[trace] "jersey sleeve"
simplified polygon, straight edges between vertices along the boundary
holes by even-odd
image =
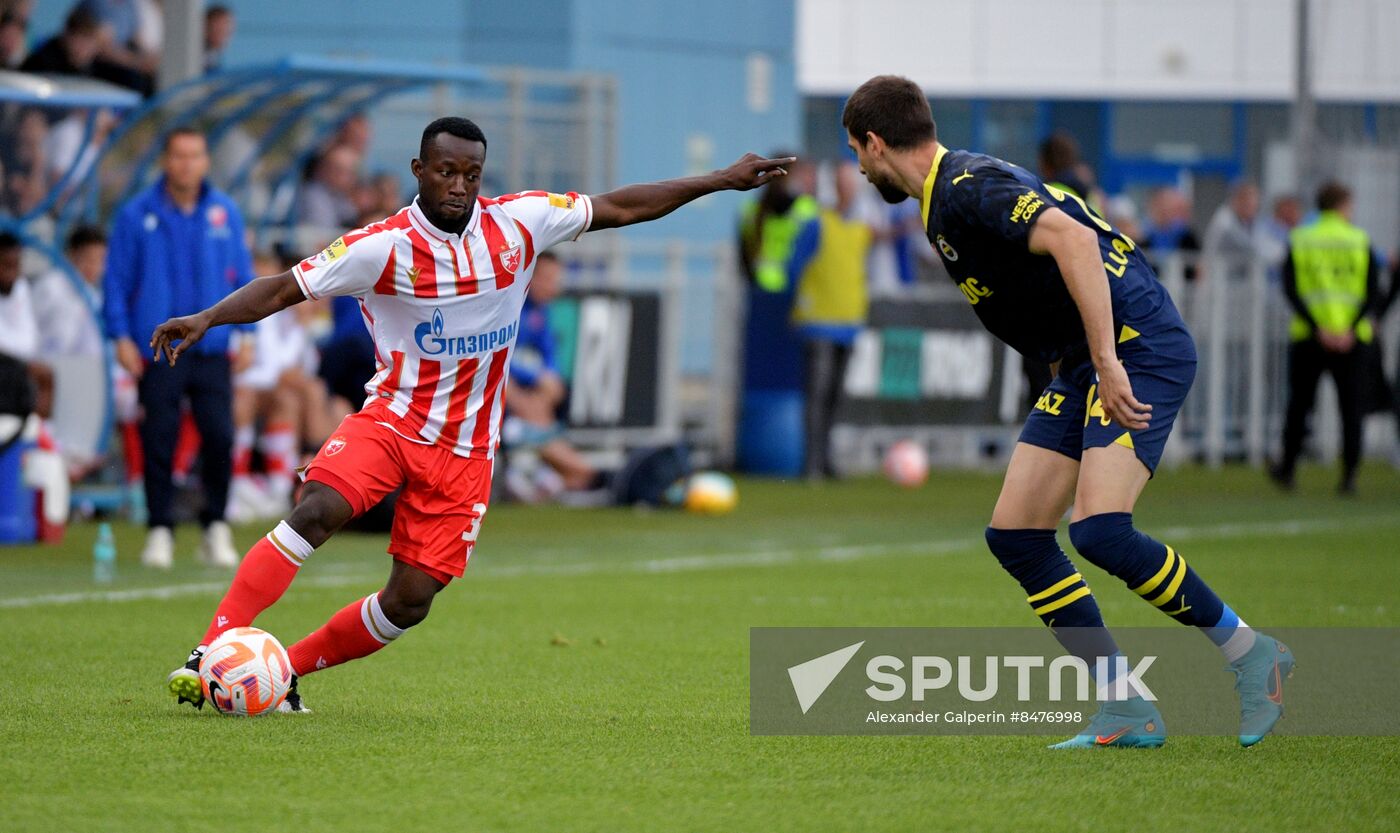
[[[342,296],[361,296],[371,291],[383,270],[390,254],[393,239],[387,234],[360,234],[352,233],[337,239],[319,253],[300,262],[292,268],[292,272],[307,299]]]
[[[510,216],[525,227],[531,236],[535,251],[543,251],[560,242],[575,240],[590,227],[593,215],[591,201],[588,196],[572,192],[561,194],[538,191],[531,191],[503,197],[498,201]]]
[[[969,230],[1000,242],[1008,242],[1028,249],[1031,228],[1048,207],[1056,204],[1046,193],[1005,171],[992,168],[978,171],[975,175],[952,186],[949,191],[950,210],[956,220]]]

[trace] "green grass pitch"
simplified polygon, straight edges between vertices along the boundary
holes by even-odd
[[[310,677],[301,688],[314,715],[237,720],[173,705],[163,690],[164,677],[199,635],[228,576],[193,564],[195,530],[180,530],[176,571],[154,576],[137,567],[141,530],[118,528],[120,578],[105,598],[91,582],[92,525],[72,528],[63,549],[0,549],[0,831],[184,830],[249,826],[286,831],[417,830],[1172,830],[1400,830],[1400,738],[1273,738],[1246,752],[1230,738],[1174,737],[1160,751],[1047,752],[1044,738],[752,737],[747,730],[747,635],[750,625],[1033,626],[1019,589],[984,550],[980,536],[999,483],[991,474],[938,474],[916,492],[866,480],[823,487],[742,481],[740,510],[727,517],[501,506],[490,512],[468,577],[442,593],[426,623],[372,658]],[[1257,472],[1183,470],[1157,478],[1138,510],[1139,524],[1177,545],[1249,622],[1264,626],[1400,626],[1400,474],[1372,465],[1353,501],[1331,496],[1331,472],[1307,471],[1299,495],[1278,496]],[[257,622],[290,643],[381,582],[388,568],[381,538],[344,535],[314,554],[285,598]],[[1110,625],[1166,625],[1156,611],[1081,560]],[[239,546],[249,546],[264,527],[238,529]]]

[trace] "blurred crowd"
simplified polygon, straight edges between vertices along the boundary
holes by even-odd
[[[141,199],[157,201],[106,226],[65,226],[65,240],[51,241],[57,212],[76,185],[109,172],[95,166],[102,149],[120,125],[111,111],[0,104],[0,214],[25,219],[24,234],[61,245],[65,263],[49,262],[13,233],[0,234],[0,373],[26,378],[34,412],[50,420],[58,390],[55,367],[79,362],[110,364],[120,462],[99,459],[48,431],[32,438],[70,478],[119,478],[138,518],[166,468],[172,486],[228,468],[227,519],[275,517],[288,509],[300,463],[321,445],[342,416],[361,404],[364,383],[376,370],[375,350],[355,298],[307,302],[230,336],[227,429],[206,419],[183,382],[168,391],[179,419],[154,435],[149,423],[150,361],[142,339],[150,321],[122,325],[108,286],[115,267],[123,298],[130,290],[133,237],[154,223],[196,222],[201,234],[230,239],[228,274],[217,275],[223,294],[257,275],[280,273],[346,232],[396,214],[413,196],[402,176],[368,167],[374,132],[366,115],[353,115],[307,160],[298,182],[255,198],[291,229],[277,244],[257,248],[233,203],[209,185],[245,162],[257,143],[231,130],[214,156],[197,130],[182,135],[198,147],[162,153],[162,176]],[[917,201],[886,204],[849,161],[800,161],[747,205],[739,229],[739,257],[749,279],[747,354],[764,358],[745,367],[745,389],[798,391],[804,403],[803,473],[815,480],[835,475],[828,441],[854,343],[874,300],[909,298],[945,281],[939,259],[926,240]],[[1232,182],[1225,200],[1208,213],[1182,188],[1165,185],[1144,193],[1106,194],[1069,134],[1053,134],[1042,142],[1035,165],[1047,183],[1078,196],[1139,244],[1159,263],[1184,253],[1188,282],[1237,277],[1258,261],[1304,320],[1310,311],[1288,287],[1294,234],[1330,211],[1297,195],[1274,195],[1266,204],[1256,183]],[[33,0],[0,0],[0,58],[5,70],[99,79],[149,96],[163,47],[160,0],[83,0],[72,5],[59,32],[30,32]],[[501,479],[516,497],[535,500],[596,488],[604,478],[565,438],[562,417],[569,394],[548,329],[548,304],[559,292],[563,266],[542,254],[511,377],[505,438],[523,462]],[[233,7],[215,4],[205,10],[206,70],[219,69],[238,25]],[[1399,278],[1367,291],[1364,316],[1380,317],[1394,300]],[[1039,390],[1049,369],[1027,368],[1031,391]],[[1342,349],[1329,335],[1325,353]],[[227,460],[209,466],[210,452]]]

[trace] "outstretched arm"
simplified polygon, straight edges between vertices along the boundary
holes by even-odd
[[[714,192],[727,190],[748,191],[787,173],[783,166],[795,161],[795,157],[768,159],[749,153],[730,166],[707,175],[625,186],[616,190],[591,197],[593,216],[589,231],[625,226],[657,219],[700,197]]]
[[[170,319],[155,329],[150,342],[154,360],[159,361],[164,353],[170,365],[174,365],[179,355],[202,338],[209,328],[220,325],[255,322],[302,301],[305,297],[291,272],[287,271],[278,275],[254,280],[229,295],[212,307],[192,315]]]

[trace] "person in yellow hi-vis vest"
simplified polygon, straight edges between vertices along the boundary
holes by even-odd
[[[788,278],[788,267],[798,230],[818,213],[819,207],[814,197],[814,167],[802,159],[787,164],[788,175],[765,186],[756,199],[743,207],[738,230],[740,261],[747,279],[742,358],[740,410],[736,452],[741,470],[792,477],[800,472],[801,454],[802,344],[789,325],[795,290]]]
[[[1365,376],[1363,346],[1373,339],[1373,325],[1368,316],[1381,301],[1378,261],[1366,232],[1351,223],[1352,195],[1347,187],[1332,181],[1321,187],[1317,200],[1319,215],[1315,221],[1290,232],[1290,251],[1284,263],[1283,288],[1295,313],[1290,325],[1289,392],[1282,458],[1270,475],[1285,489],[1293,488],[1295,467],[1304,442],[1320,376],[1325,370],[1332,376],[1337,388],[1343,435],[1341,494],[1352,494],[1360,458]]]
[[[804,344],[804,476],[815,481],[836,475],[830,456],[830,435],[835,411],[839,403],[849,357],[868,310],[867,263],[873,235],[871,227],[854,214],[861,183],[857,166],[847,163],[836,168],[836,208],[822,210],[799,230],[788,269],[789,280],[797,287],[791,320]]]

